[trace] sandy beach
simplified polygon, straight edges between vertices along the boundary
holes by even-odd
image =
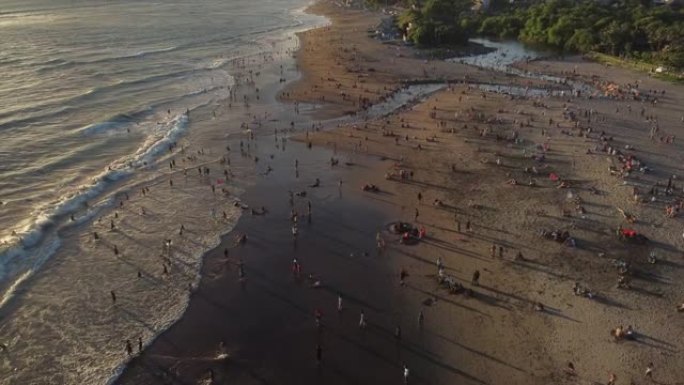
[[[638,74],[573,58],[560,61],[542,60],[518,65],[524,70],[574,79],[596,87],[594,96],[517,96],[480,90],[480,83],[556,90],[560,85],[415,56],[411,48],[384,44],[367,36],[383,15],[321,1],[308,10],[329,17],[332,25],[301,33],[296,65],[303,77],[276,93],[286,106],[275,121],[260,126],[258,136],[232,138],[231,147],[244,142],[251,147],[245,161],[262,159],[254,174],[257,180],[240,195],[245,206],[237,225],[204,260],[200,281],[182,318],[133,359],[117,384],[218,383],[338,384],[401,383],[407,367],[409,384],[607,384],[613,376],[615,384],[684,384],[681,343],[684,333],[683,314],[675,309],[682,303],[681,146],[676,137],[684,126],[684,88]],[[446,82],[443,89],[388,116],[364,118],[363,109],[388,100],[409,81]],[[389,228],[396,220],[412,224],[422,234],[405,242]],[[314,122],[345,115],[356,115],[356,122],[317,129]],[[625,229],[649,238],[645,243],[617,236]],[[297,119],[294,130],[288,130],[287,119]],[[363,185],[374,185],[378,191],[363,191]],[[314,106],[297,115],[297,107]],[[453,287],[453,294],[437,278]],[[651,363],[652,378],[645,373]]]

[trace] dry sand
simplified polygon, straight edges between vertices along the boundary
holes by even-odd
[[[395,262],[411,271],[410,285],[416,291],[406,291],[404,305],[418,309],[426,298],[436,293],[445,298],[427,311],[427,328],[435,333],[420,341],[446,361],[488,383],[607,382],[610,372],[617,374],[618,383],[645,382],[644,370],[649,362],[655,363],[654,379],[667,383],[684,382],[684,367],[679,344],[684,332],[681,317],[674,309],[682,300],[680,219],[664,217],[665,204],[682,199],[680,143],[666,144],[656,139],[677,134],[682,128],[684,88],[634,73],[572,58],[563,61],[533,62],[526,67],[532,71],[575,78],[597,86],[633,84],[638,81],[642,92],[652,89],[665,92],[656,104],[610,99],[545,98],[541,100],[513,99],[507,96],[468,90],[463,85],[438,93],[416,106],[391,117],[315,135],[314,142],[404,161],[402,168],[415,171],[415,179],[404,183],[386,181],[377,173],[371,181],[390,193],[381,198],[395,206],[405,220],[412,221],[415,208],[420,210],[419,223],[425,223],[430,238],[415,248],[397,247]],[[331,67],[349,47],[356,47],[354,66],[377,65],[389,47],[359,34],[360,41],[348,42],[345,21],[356,31],[369,29],[376,20],[361,11],[342,10],[321,1],[315,10],[324,12],[335,22],[330,29],[310,31],[302,36],[303,63],[317,63],[312,72]],[[466,283],[475,269],[482,271],[482,285],[475,299],[448,296],[436,290],[434,261],[441,255],[449,271]],[[629,179],[611,176],[608,166],[620,164],[614,155],[585,153],[596,146],[600,131],[613,138],[612,146],[637,157],[654,171],[648,174],[634,173]],[[421,77],[414,72],[422,64],[408,55],[394,61],[373,80],[391,87],[404,76]],[[614,235],[618,225],[635,228],[653,240],[647,247],[626,244]],[[570,248],[538,237],[539,229],[567,229],[577,241],[578,247]],[[611,265],[611,259],[623,259],[632,263],[632,290],[616,289],[617,268]],[[550,146],[534,187],[526,187],[530,175],[522,171],[537,164],[529,158],[543,142]],[[572,122],[562,118],[564,111],[594,110],[592,123],[580,118],[580,128],[592,127],[590,138],[580,137]],[[632,325],[638,333],[637,341],[615,343],[608,332],[619,325]],[[484,73],[452,64],[434,63],[454,80],[465,74],[475,81]],[[661,191],[654,203],[634,204],[632,198],[633,185],[645,193],[657,182]],[[599,301],[572,295],[575,280],[600,293]],[[455,233],[454,212],[464,229],[466,220],[474,222],[474,234]],[[649,114],[658,118],[660,130],[655,141],[649,140]],[[570,189],[560,189],[546,176],[553,171],[570,183]],[[294,89],[324,89],[325,81],[307,77],[312,84],[295,84]],[[516,122],[530,122],[530,126],[516,130],[523,143],[495,139],[511,137]],[[491,244],[505,245],[504,259],[490,257]],[[673,196],[661,195],[671,174],[677,187]],[[627,224],[617,208],[621,208],[639,217],[635,225]],[[567,378],[561,371],[571,361],[577,369],[578,378]],[[654,249],[660,259],[656,265],[646,263],[647,255]],[[347,93],[354,89],[353,79],[335,87]],[[491,83],[520,84],[523,80],[495,78]],[[546,312],[533,311],[534,302],[544,303]],[[432,207],[433,198],[443,200],[445,207]],[[524,185],[513,186],[504,183],[513,177]],[[400,138],[397,146],[392,138],[381,133],[392,132]],[[513,261],[519,250],[528,261]],[[419,192],[423,195],[422,204],[415,199]],[[577,211],[577,198],[584,212]]]

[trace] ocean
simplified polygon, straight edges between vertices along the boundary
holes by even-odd
[[[254,101],[254,87],[275,90],[296,45],[293,33],[324,23],[323,19],[302,13],[306,0],[116,0],[0,0],[0,269],[0,341],[8,350],[0,359],[0,384],[104,384],[115,378],[125,365],[124,340],[146,344],[181,315],[187,303],[189,285],[196,283],[202,254],[218,243],[218,237],[232,228],[240,213],[232,204],[241,191],[239,178],[209,178],[193,180],[179,170],[205,164],[216,165],[220,153],[210,145],[245,131],[240,121],[256,120],[255,106],[249,113],[241,102],[246,88]],[[191,242],[176,233],[181,221],[195,235]],[[174,191],[181,191],[188,199],[164,193],[169,179],[175,179]],[[164,249],[160,241],[173,238],[175,248]],[[209,191],[208,184],[221,185],[221,196]],[[145,187],[152,188],[153,200],[139,192]],[[262,91],[262,104],[276,100]],[[255,69],[271,74],[255,80]],[[118,293],[118,303],[110,303],[110,292]],[[296,76],[291,62],[288,78]],[[223,207],[222,220],[215,207]],[[237,166],[230,174],[241,174]]]

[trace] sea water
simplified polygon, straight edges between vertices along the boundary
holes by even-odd
[[[99,244],[82,233],[89,226],[105,233],[110,219],[101,217],[147,182],[154,190],[166,176],[157,164],[168,154],[169,146],[180,143],[192,148],[193,114],[210,111],[229,99],[238,79],[238,73],[252,60],[274,59],[276,43],[292,40],[292,33],[322,23],[322,20],[300,12],[307,2],[301,0],[0,0],[0,343],[8,347],[6,354],[0,352],[0,384],[102,384],[114,377],[127,357],[123,354],[123,338],[137,344],[137,335],[146,343],[180,316],[187,302],[187,285],[196,282],[203,252],[217,244],[220,233],[228,231],[237,219],[239,212],[226,208],[225,220],[206,223],[203,216],[185,215],[206,208],[192,196],[204,196],[196,182],[182,182],[179,176],[175,186],[189,198],[183,203],[183,199],[156,194],[145,216],[123,210],[118,220],[135,234],[111,233]],[[195,239],[175,252],[172,259],[172,274],[182,278],[164,281],[152,270],[162,265],[153,258],[141,262],[131,256],[160,254],[158,244],[150,245],[178,230],[171,219],[184,216],[186,223],[203,226]],[[133,297],[123,299],[131,309],[141,308],[139,312],[123,313],[102,304],[110,290],[129,291]],[[127,249],[114,259],[102,257],[110,254],[115,241]],[[224,187],[231,196],[238,196],[240,189],[238,182]],[[143,325],[142,331],[129,332],[131,323]],[[201,155],[208,162],[219,156],[214,154]],[[179,199],[184,210],[173,211]],[[130,273],[136,270],[142,274],[142,280]]]

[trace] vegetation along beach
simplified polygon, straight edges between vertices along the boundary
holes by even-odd
[[[0,384],[299,384],[469,384],[478,385],[625,384],[684,384],[684,224],[684,158],[679,131],[684,129],[684,11],[679,1],[584,1],[344,0],[124,1],[0,0],[0,276]]]

